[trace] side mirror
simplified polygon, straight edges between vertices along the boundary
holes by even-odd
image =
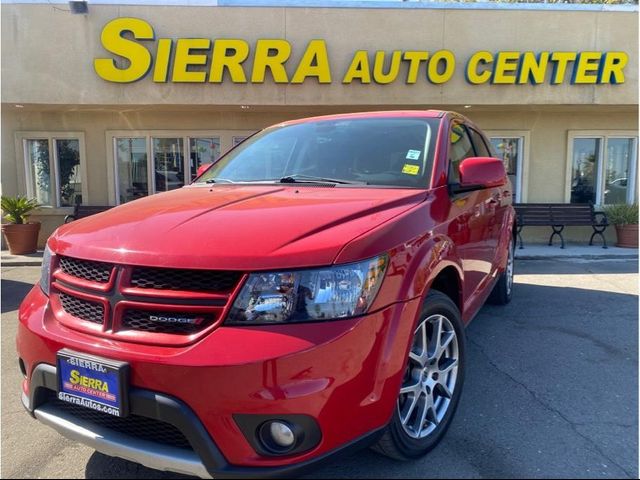
[[[464,192],[502,186],[507,183],[507,177],[503,162],[499,159],[490,157],[471,157],[463,160],[459,166],[460,180],[460,184],[452,186],[454,193]]]
[[[204,163],[200,165],[197,170],[197,177],[198,177],[204,173],[212,164],[213,163]]]

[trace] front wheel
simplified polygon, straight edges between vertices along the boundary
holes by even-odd
[[[488,302],[495,305],[506,305],[511,301],[513,289],[514,269],[514,253],[515,241],[511,241],[509,244],[507,264],[504,271],[500,276],[489,297]]]
[[[464,362],[465,348],[464,329],[458,309],[448,296],[438,291],[431,291],[427,297],[416,329],[414,333],[402,382],[393,416],[383,435],[373,449],[378,452],[394,459],[405,460],[421,457],[434,448],[444,435],[450,424],[458,405],[464,377]]]

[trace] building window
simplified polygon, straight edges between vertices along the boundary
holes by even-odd
[[[636,178],[637,156],[637,138],[618,138],[615,137],[607,139],[606,159],[604,177],[603,204],[630,203],[637,202],[638,192],[634,181]]]
[[[492,133],[490,136],[490,141],[494,150],[494,155],[503,160],[504,166],[512,185],[514,201],[518,203],[524,202],[524,183],[523,179],[526,136],[524,133],[514,132],[505,132],[501,134]]]
[[[596,199],[597,171],[601,162],[601,138],[576,138],[573,142],[572,169],[571,176],[571,192],[570,203],[589,203],[596,204]]]
[[[198,167],[203,164],[212,163],[220,157],[221,149],[220,138],[216,137],[211,137],[209,138],[190,138],[190,158],[189,162],[190,166],[190,181],[192,181],[196,178]]]
[[[133,132],[119,131],[115,132],[109,131],[107,137],[113,150],[114,176],[109,177],[116,195],[113,203],[120,204],[155,193],[177,189],[192,182],[196,178],[199,165],[215,162],[220,157],[224,147],[228,149],[235,145],[236,139],[246,137],[250,132],[239,131],[219,132],[189,132],[153,131]]]
[[[115,141],[115,152],[116,160],[119,198],[118,203],[124,203],[149,195],[149,187],[146,146],[146,138],[117,138]]]
[[[249,137],[247,136],[233,136],[233,144],[232,146],[234,147],[241,143]]]
[[[183,138],[152,138],[154,177],[155,192],[168,191],[182,187],[185,183],[184,146],[184,142]]]
[[[86,197],[86,184],[83,180],[84,170],[84,138],[82,133],[66,133],[62,134],[34,132],[36,133],[20,132],[16,135],[21,142],[24,154],[24,167],[27,196],[36,199],[41,206],[58,207],[71,207],[78,201],[83,202],[83,191]]]
[[[53,206],[53,202],[51,192],[51,174],[49,148],[49,141],[46,139],[26,139],[25,144],[28,183],[27,186],[28,196],[36,199],[40,205],[46,205]]]
[[[82,187],[80,157],[80,143],[78,139],[54,139],[55,151],[56,181],[57,179],[56,187],[58,194],[58,205],[62,207],[74,206],[77,197],[82,198]]]
[[[568,176],[569,180],[567,200],[571,203],[589,203],[600,205],[637,202],[638,194],[635,180],[637,168],[637,136],[621,134],[593,134],[582,132],[569,132],[569,153]]]

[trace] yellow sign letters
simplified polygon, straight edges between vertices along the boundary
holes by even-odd
[[[117,18],[106,24],[102,31],[101,42],[104,49],[116,57],[124,58],[126,62],[118,62],[112,57],[94,59],[95,72],[104,80],[117,83],[130,83],[142,79],[152,70],[152,80],[157,83],[208,83],[219,84],[226,80],[239,84],[272,82],[282,84],[301,84],[311,79],[320,84],[330,84],[334,81],[327,43],[321,39],[310,40],[300,58],[292,58],[292,46],[287,39],[258,39],[253,46],[243,39],[177,38],[160,38],[156,41],[153,27],[146,21],[135,18]],[[627,53],[620,51],[566,51],[502,51],[494,53],[482,50],[471,54],[464,65],[458,66],[454,53],[445,49],[433,51],[423,50],[408,50],[378,51],[356,50],[348,65],[341,65],[340,79],[343,84],[368,84],[372,82],[383,85],[401,81],[409,85],[416,84],[420,78],[437,85],[446,83],[452,79],[458,68],[463,69],[467,81],[472,84],[518,85],[563,84],[620,84],[625,82],[624,69],[629,61]]]

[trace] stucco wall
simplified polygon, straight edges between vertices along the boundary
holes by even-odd
[[[15,149],[16,131],[83,132],[86,146],[88,204],[107,204],[113,194],[108,181],[110,174],[106,132],[112,130],[255,130],[286,119],[347,111],[410,108],[441,108],[462,111],[486,131],[528,131],[527,201],[565,201],[568,131],[573,130],[637,131],[638,125],[638,12],[430,9],[195,7],[90,5],[88,15],[74,15],[48,4],[3,4],[1,40],[2,56],[2,194],[26,194],[21,153]],[[290,77],[309,40],[325,39],[332,68],[333,83],[320,85],[314,78],[300,85],[275,84],[269,75],[263,84],[196,84],[154,83],[150,75],[132,84],[114,84],[99,78],[92,65],[95,57],[112,57],[100,45],[101,28],[109,21],[122,16],[142,18],[153,26],[156,38],[237,38],[246,40],[253,48],[257,39],[280,38],[289,40],[294,50],[287,68]],[[465,81],[464,62],[477,50],[500,51],[625,51],[629,56],[624,85],[548,85],[471,85]],[[442,85],[432,85],[421,76],[414,85],[405,85],[407,66],[404,61],[397,82],[387,85],[353,83],[345,86],[340,82],[355,51],[365,49],[372,59],[374,50],[452,50],[458,61],[453,79]],[[59,224],[69,209],[44,209],[35,217],[44,221],[42,240]],[[253,51],[244,65],[248,73],[253,66]],[[144,43],[155,52],[153,41]],[[578,239],[585,236],[575,229]]]
[[[126,6],[90,5],[89,15],[73,15],[47,5],[4,4],[2,11],[2,102],[60,104],[125,104],[236,105],[240,104],[283,105],[357,105],[436,104],[440,105],[495,104],[636,104],[638,97],[638,12],[394,9]],[[284,38],[293,45],[292,57],[287,66],[290,77],[309,40],[326,39],[334,77],[331,85],[318,85],[316,79],[309,79],[302,85],[274,84],[270,77],[262,84],[154,84],[150,75],[132,84],[117,84],[104,81],[93,70],[93,60],[98,57],[113,57],[100,46],[101,29],[108,21],[121,16],[142,18],[153,26],[156,38],[165,37],[241,38],[253,45],[257,39]],[[469,85],[464,78],[464,61],[476,50],[555,51],[625,51],[629,57],[625,83],[620,85],[571,85],[568,81],[560,85]],[[451,50],[458,60],[454,77],[444,85],[434,85],[421,78],[412,86],[400,80],[388,85],[341,84],[341,80],[355,51],[361,49],[374,50]],[[400,78],[406,77],[407,65],[403,61]],[[244,67],[251,69],[254,60],[251,54]],[[153,42],[143,42],[154,51]]]

